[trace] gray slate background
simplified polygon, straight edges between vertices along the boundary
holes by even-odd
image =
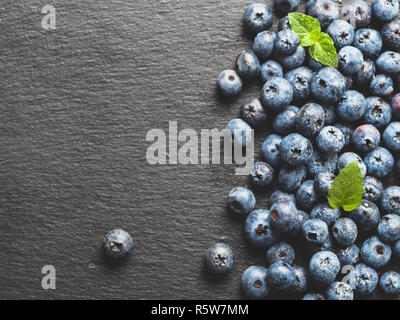
[[[242,12],[253,1],[125,0],[48,1],[26,0],[1,0],[0,5],[0,230],[0,299],[41,298],[220,299],[243,298],[240,288],[240,275],[250,264],[265,264],[264,252],[253,251],[244,239],[242,221],[231,218],[225,204],[227,194],[232,187],[248,185],[247,177],[236,177],[232,166],[187,166],[181,165],[151,166],[146,162],[145,153],[150,143],[145,141],[147,131],[154,128],[168,129],[168,120],[177,120],[179,129],[223,128],[230,119],[237,117],[239,102],[258,93],[260,83],[247,87],[237,100],[221,101],[216,94],[215,81],[219,71],[232,67],[235,56],[251,44],[242,27]],[[224,279],[209,277],[202,266],[202,254],[207,247],[216,242],[229,242],[236,254],[234,271]],[[104,259],[101,248],[103,238],[112,228],[122,227],[134,237],[134,254],[120,266],[112,266]],[[41,30],[41,8],[47,3],[57,8],[57,31]],[[45,291],[41,288],[41,267],[48,264],[55,265],[57,272],[57,290]],[[259,194],[257,208],[267,207],[265,194]],[[260,132],[258,146],[267,132]]]

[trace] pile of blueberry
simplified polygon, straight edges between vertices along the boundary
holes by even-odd
[[[338,68],[327,67],[310,57],[308,50],[301,46],[298,35],[291,30],[287,15],[280,20],[277,33],[270,30],[274,16],[268,5],[260,3],[251,4],[244,12],[244,26],[254,37],[252,50],[245,50],[238,56],[234,70],[225,70],[218,76],[217,85],[223,96],[235,96],[242,90],[243,82],[259,77],[264,84],[260,96],[247,100],[241,107],[241,119],[234,119],[227,125],[235,139],[244,145],[251,135],[251,128],[264,129],[272,126],[275,133],[269,135],[262,144],[261,153],[264,161],[256,163],[250,175],[251,184],[255,189],[268,191],[275,179],[280,187],[269,196],[270,209],[255,210],[257,200],[250,189],[236,186],[228,195],[228,205],[234,214],[245,216],[245,234],[253,246],[264,249],[269,266],[249,266],[242,275],[242,288],[248,297],[258,299],[266,298],[273,290],[295,293],[305,300],[325,299],[348,300],[371,294],[377,288],[390,296],[400,293],[400,274],[387,268],[400,260],[400,186],[384,186],[381,181],[393,171],[400,149],[400,96],[399,92],[400,79],[400,25],[398,0],[374,0],[372,4],[357,0],[343,7],[341,20],[338,5],[330,0],[309,0],[306,5],[306,13],[319,21],[322,29],[332,38],[338,54]],[[362,204],[352,212],[331,208],[327,201],[328,192],[337,174],[347,165],[356,160],[364,178],[364,192]],[[207,251],[206,262],[210,270],[220,274],[232,269],[234,254],[227,244],[216,244]],[[275,0],[276,10],[284,14],[297,10],[300,0]],[[293,245],[302,242],[308,253],[308,266],[295,265],[295,252]],[[396,166],[400,175],[400,160]],[[348,274],[341,274],[347,268]]]

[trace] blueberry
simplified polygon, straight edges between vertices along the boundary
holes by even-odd
[[[335,179],[336,178],[334,174],[327,171],[322,171],[318,173],[317,173],[314,179],[314,185],[315,189],[319,195],[326,198],[328,195],[329,189],[331,188],[333,183]]]
[[[241,147],[245,147],[251,142],[252,138],[252,130],[251,128],[244,120],[240,119],[234,119],[230,121],[226,127],[232,133],[233,141],[234,143],[243,146]]]
[[[378,234],[381,240],[388,242],[393,242],[400,239],[400,216],[395,214],[389,214],[382,217],[382,218],[379,223],[378,228]]]
[[[245,28],[251,33],[258,33],[268,29],[272,26],[273,20],[273,16],[272,12],[270,8],[267,4],[259,3],[253,3],[247,7],[244,13],[243,18]]]
[[[336,154],[332,155],[325,155],[323,156],[319,151],[315,150],[314,150],[311,158],[307,165],[308,175],[312,177],[313,177],[320,172],[325,171],[329,171],[327,172],[333,173],[336,171],[337,161],[338,161],[338,157]]]
[[[343,122],[340,123],[338,123],[334,124],[334,126],[342,131],[344,135],[345,139],[345,146],[349,145],[351,141],[351,137],[353,132],[352,126]]]
[[[379,178],[382,178],[388,175],[392,171],[394,163],[394,159],[391,153],[386,149],[381,147],[377,147],[377,148],[370,152],[365,156],[364,161],[365,165],[367,166],[368,174],[375,176]]]
[[[372,11],[370,6],[367,2],[363,1],[354,1],[344,6],[342,9],[344,20],[351,24],[355,28],[357,29],[369,26],[371,22],[372,16]]]
[[[337,257],[333,252],[329,251],[321,251],[314,254],[311,259],[309,263],[309,271],[312,277],[316,282],[320,284],[327,285],[333,282],[340,270],[340,263]]]
[[[379,269],[385,266],[390,260],[392,252],[391,247],[383,242],[376,236],[373,236],[365,240],[361,248],[361,255],[360,253],[361,258],[366,264],[375,269]]]
[[[279,235],[276,231],[271,228],[270,211],[268,210],[255,210],[250,213],[247,217],[245,223],[245,234],[247,238],[251,243],[257,247],[268,248],[278,240]]]
[[[206,252],[205,257],[206,265],[211,272],[215,273],[220,274],[228,272],[232,269],[234,260],[234,256],[233,252],[229,246],[225,244],[221,243],[217,243],[210,247]]]
[[[302,107],[299,111],[296,116],[296,128],[298,132],[306,137],[313,137],[317,135],[324,125],[325,111],[321,105],[314,103],[308,103]]]
[[[370,90],[372,95],[380,96],[383,97],[388,96],[392,94],[394,90],[393,83],[393,81],[391,77],[383,74],[379,74],[375,76],[375,78],[371,81],[370,86]]]
[[[280,152],[281,159],[287,163],[288,165],[295,166],[301,165],[307,163],[310,159],[312,155],[313,150],[311,142],[306,138],[297,133],[293,133],[283,138],[279,148]]]
[[[298,207],[307,211],[311,210],[316,204],[318,201],[318,194],[315,189],[313,180],[308,180],[303,183],[297,191],[296,196],[297,203]]]
[[[358,230],[356,224],[351,219],[347,218],[341,218],[335,222],[332,228],[332,233],[333,237],[337,244],[338,244],[343,247],[345,247],[349,246],[355,242],[357,238],[358,234]]]
[[[265,162],[256,162],[253,169],[250,174],[250,179],[253,185],[254,185],[258,187],[264,187],[268,185],[272,182],[274,175],[274,170],[272,166]]]
[[[375,18],[380,21],[385,22],[391,21],[392,20],[398,16],[399,12],[399,5],[398,0],[373,0],[372,5],[372,12]]]
[[[345,266],[351,265],[355,265],[359,260],[359,256],[360,250],[358,246],[354,244],[344,248],[337,248],[335,251],[340,262],[342,267]]]
[[[294,167],[288,166],[283,166],[280,170],[279,172],[278,179],[280,187],[285,191],[289,192],[293,192],[297,190],[304,181],[306,177],[307,171],[305,166]]]
[[[339,70],[343,73],[349,75],[353,74],[360,70],[361,67],[363,62],[363,55],[361,51],[355,47],[351,46],[345,46],[339,50],[338,55]]]
[[[278,31],[289,29],[291,29],[288,17],[287,15],[283,17],[279,20],[278,25]]]
[[[372,293],[375,289],[378,283],[378,276],[377,272],[373,269],[362,263],[358,263],[350,272],[347,277],[347,282],[353,289],[355,293],[362,295],[368,295]]]
[[[301,231],[303,224],[309,219],[309,215],[306,212],[299,210],[298,209],[297,220],[295,224],[292,229],[287,232],[287,235],[295,237],[299,235]]]
[[[384,45],[391,49],[395,51],[399,51],[400,49],[400,19],[396,19],[389,22],[382,27],[381,31],[381,35]]]
[[[260,64],[259,60],[255,54],[252,51],[248,50],[243,50],[239,55],[236,60],[236,65],[235,65],[237,73],[244,79],[249,79],[254,78],[258,76],[260,72]]]
[[[258,98],[252,98],[248,99],[242,104],[241,109],[242,118],[252,127],[257,127],[264,124],[267,120],[267,115],[263,106]]]
[[[365,199],[373,202],[377,202],[382,196],[383,192],[383,186],[382,182],[378,179],[372,176],[366,176],[364,179],[364,193],[363,198]]]
[[[264,106],[271,110],[276,111],[281,111],[290,104],[293,98],[293,90],[290,84],[286,79],[278,77],[273,77],[265,83],[261,92],[261,100]]]
[[[347,121],[353,122],[360,119],[364,115],[366,111],[366,101],[364,97],[360,92],[353,90],[347,90],[342,96],[337,107],[337,114],[340,119]]]
[[[383,43],[381,36],[379,32],[373,29],[367,28],[356,30],[354,38],[354,47],[360,50],[364,58],[374,58],[379,55],[381,51]]]
[[[378,70],[382,73],[386,74],[390,74],[394,75],[399,73],[400,71],[400,53],[395,52],[391,51],[385,51],[380,55],[376,61],[376,66]]]
[[[287,193],[284,192],[280,190],[275,190],[270,196],[269,201],[270,205],[271,205],[281,200],[289,200],[293,202],[297,201],[296,200],[295,195]]]
[[[386,126],[390,122],[392,115],[391,108],[389,104],[384,101],[382,97],[368,97],[366,100],[366,112],[364,115],[364,122],[373,125],[377,128],[382,128]]]
[[[356,161],[358,164],[361,170],[362,175],[364,178],[367,172],[367,168],[360,156],[352,152],[346,152],[341,155],[338,160],[337,165],[337,171],[338,173],[345,167],[352,162]]]
[[[383,133],[383,141],[386,147],[390,150],[394,152],[399,152],[400,150],[400,122],[391,122],[386,128]]]
[[[357,72],[353,74],[353,77],[354,85],[359,88],[364,88],[362,87],[368,86],[369,88],[370,83],[374,77],[376,73],[376,69],[375,64],[372,60],[364,60],[362,65],[361,66],[361,67]]]
[[[374,231],[378,225],[380,218],[380,213],[378,207],[372,202],[368,200],[363,199],[361,205],[356,209],[351,212],[349,216],[357,225],[359,230],[366,232]]]
[[[392,186],[385,189],[381,200],[381,206],[385,214],[389,214],[393,213],[400,214],[400,187],[398,186]]]
[[[286,109],[276,116],[273,122],[273,127],[275,131],[279,134],[284,135],[286,135],[294,131],[295,127],[295,121],[296,115],[299,110],[297,107],[293,106],[288,106]]]
[[[329,235],[328,225],[322,220],[318,219],[314,219],[312,218],[308,220],[303,224],[302,229],[303,235],[307,242],[315,244],[322,244],[328,239]]]
[[[339,9],[336,3],[330,0],[309,0],[306,5],[306,10],[307,14],[317,19],[323,29],[328,27],[333,21],[339,19]]]
[[[120,259],[128,256],[132,249],[133,243],[131,236],[125,231],[121,229],[114,229],[107,234],[103,242],[104,251],[107,256],[114,259]]]
[[[333,107],[324,107],[325,112],[325,116],[324,123],[326,125],[332,125],[336,122],[337,118],[335,111]]]
[[[396,241],[393,247],[393,251],[394,255],[398,258],[396,259],[400,259],[400,240],[399,240],[397,241]]]
[[[273,52],[275,47],[275,42],[276,36],[275,32],[269,30],[258,33],[253,43],[253,52],[257,55],[259,59],[264,60],[268,58]]]
[[[305,295],[302,299],[303,300],[325,300],[324,296],[318,293],[309,293]]]
[[[379,146],[381,137],[380,136],[380,132],[373,125],[367,124],[363,124],[355,129],[352,135],[352,142],[354,146],[358,151],[363,152],[369,152],[375,149]]]
[[[268,249],[267,254],[267,259],[270,264],[272,264],[279,261],[282,261],[292,265],[295,259],[295,252],[292,246],[285,242],[282,241],[275,244]]]
[[[293,288],[292,288],[295,293],[302,293],[306,292],[309,286],[309,276],[308,271],[304,268],[296,265],[292,267],[296,275],[296,281]]]
[[[379,282],[380,287],[385,294],[390,295],[394,295],[400,293],[400,274],[396,272],[392,271],[388,271],[383,274]]]
[[[272,60],[267,60],[261,67],[261,78],[263,82],[267,82],[269,80],[274,77],[278,77],[282,78],[283,76],[283,70],[282,66],[278,63]]]
[[[320,204],[319,204],[313,208],[310,214],[310,218],[313,219],[318,219],[323,221],[329,226],[333,225],[340,217],[340,213],[341,215],[340,209],[332,209],[328,203],[322,203]]]
[[[328,288],[326,294],[327,300],[354,300],[354,294],[352,288],[347,283],[341,282],[333,282]]]
[[[400,120],[400,93],[398,94],[397,94],[393,97],[391,106],[392,110],[393,118],[394,116],[396,120]]]
[[[293,228],[297,222],[297,209],[294,202],[289,200],[282,200],[275,203],[271,206],[270,214],[270,218],[272,226],[277,230],[281,232],[286,232]]]
[[[267,274],[266,278],[270,286],[276,289],[282,290],[289,289],[294,287],[296,283],[296,275],[292,267],[288,263],[281,261],[279,261],[272,264],[267,270]]]
[[[246,215],[252,211],[253,211],[256,203],[255,197],[252,191],[247,188],[241,187],[236,187],[229,192],[228,199],[228,205],[230,210],[237,214],[242,215]]]
[[[340,152],[343,148],[345,143],[345,139],[342,131],[337,128],[333,126],[327,126],[322,128],[318,135],[316,139],[316,143],[321,153],[326,154],[336,154]]]
[[[346,89],[345,79],[341,73],[337,69],[330,67],[325,67],[315,73],[311,81],[311,92],[315,98],[323,103],[328,104],[332,104],[338,102],[344,93]]]
[[[262,299],[266,297],[270,291],[270,287],[267,282],[266,277],[267,273],[267,269],[261,266],[251,266],[245,270],[242,276],[241,280],[242,288],[247,297],[254,299]]]
[[[305,51],[303,47],[302,46],[298,46],[296,50],[293,54],[287,55],[279,55],[278,59],[279,59],[280,64],[287,70],[291,70],[295,68],[300,67],[303,63],[305,59]]]
[[[221,72],[217,80],[217,86],[220,92],[225,96],[232,96],[237,94],[241,92],[243,85],[241,78],[239,77],[235,71],[231,70],[226,70],[222,72]]]
[[[287,30],[282,30],[278,32],[276,37],[275,44],[276,51],[282,54],[289,55],[293,54],[297,51],[296,50],[300,44],[300,40],[298,36],[295,32],[290,29],[285,29]]]
[[[274,3],[278,11],[282,13],[288,13],[296,10],[298,7],[300,3],[300,0],[274,0]]]
[[[280,167],[281,163],[280,150],[279,148],[282,140],[282,137],[278,135],[272,134],[267,137],[263,143],[261,149],[261,153],[265,161],[269,163],[272,167],[276,168]]]
[[[354,31],[352,26],[347,22],[339,19],[332,22],[327,29],[327,32],[332,39],[337,50],[345,46],[351,45],[353,43],[354,37]]]

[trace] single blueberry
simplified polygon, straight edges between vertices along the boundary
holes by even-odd
[[[364,96],[359,92],[355,90],[347,90],[342,96],[337,107],[337,114],[340,119],[347,121],[353,122],[362,118],[366,111],[366,101]]]
[[[292,133],[282,139],[279,149],[281,158],[284,161],[289,165],[296,166],[304,164],[308,162],[312,156],[313,150],[311,142],[306,138],[296,133]]]
[[[391,122],[386,128],[383,133],[383,141],[386,147],[390,150],[394,152],[400,152],[400,122]]]
[[[362,295],[368,295],[372,293],[375,289],[378,283],[378,275],[376,271],[372,268],[362,263],[359,263],[350,271],[347,277],[347,282],[353,289],[355,293]]]
[[[353,244],[349,246],[344,248],[336,248],[335,252],[340,262],[342,267],[345,266],[354,265],[359,262],[359,255],[360,251],[359,247],[355,244]]]
[[[342,131],[334,126],[327,126],[322,128],[317,136],[316,141],[317,146],[321,152],[321,153],[326,154],[336,154],[340,152],[343,148],[345,143],[345,139]]]
[[[376,66],[379,72],[386,74],[393,75],[397,75],[400,71],[400,53],[391,51],[385,51],[380,55],[376,61]]]
[[[253,3],[247,7],[244,13],[243,18],[245,28],[251,33],[258,33],[268,29],[272,26],[273,22],[273,16],[272,11],[267,4],[259,3]]]
[[[400,92],[393,97],[391,106],[392,110],[393,117],[397,120],[400,120]]]
[[[339,70],[343,73],[349,75],[353,74],[360,70],[361,67],[363,62],[363,55],[361,51],[357,48],[352,46],[345,46],[339,50],[338,54]]]
[[[381,32],[381,36],[383,40],[384,45],[390,49],[395,51],[399,51],[400,49],[400,19],[396,19],[389,22],[387,23],[382,27]]]
[[[320,196],[326,198],[328,195],[330,187],[331,188],[336,177],[333,173],[331,173],[328,171],[321,171],[316,174],[314,180],[314,187],[316,191]]]
[[[309,217],[312,219],[318,219],[324,221],[329,227],[335,223],[340,217],[341,213],[339,208],[335,209],[331,208],[331,206],[327,203],[323,203],[316,205],[312,210]]]
[[[354,296],[353,289],[347,283],[341,282],[333,282],[328,288],[326,294],[327,300],[354,300]]]
[[[297,216],[298,214],[296,206],[294,202],[289,200],[282,200],[275,203],[271,206],[270,214],[270,218],[273,228],[281,232],[286,232],[293,228],[297,222]]]
[[[297,107],[293,106],[288,106],[286,109],[276,116],[273,122],[273,127],[275,131],[279,134],[283,135],[287,135],[295,130],[295,121],[296,115],[299,110]]]
[[[245,120],[252,128],[257,127],[263,125],[267,120],[267,114],[263,106],[258,98],[248,98],[241,106],[241,112],[243,120]]]
[[[392,253],[391,247],[385,243],[380,240],[377,236],[373,236],[365,240],[361,248],[361,255],[360,253],[361,258],[366,264],[375,269],[379,269],[385,266],[390,260]]]
[[[315,99],[323,103],[328,104],[333,104],[338,102],[344,93],[346,89],[346,85],[345,80],[343,76],[337,69],[330,67],[325,67],[315,73],[311,80],[311,91]]]
[[[274,175],[274,170],[271,165],[265,162],[256,162],[253,169],[250,174],[250,179],[253,185],[257,186],[258,187],[264,187],[268,185],[272,182]]]
[[[296,200],[295,195],[284,192],[280,190],[275,190],[270,196],[269,201],[270,205],[272,205],[277,202],[281,200],[289,200],[295,203]]]
[[[337,163],[338,159],[338,155],[337,154],[329,155],[324,155],[319,152],[320,151],[314,150],[311,158],[307,165],[307,169],[309,177],[313,177],[320,172],[327,171],[333,174],[336,170]]]
[[[321,105],[314,103],[307,103],[300,109],[296,116],[296,128],[298,132],[306,137],[313,137],[317,135],[324,125],[325,115],[325,111]]]
[[[241,77],[244,79],[249,79],[254,78],[258,76],[260,72],[260,63],[258,58],[257,57],[252,51],[248,50],[243,50],[239,55],[236,60],[236,71],[239,75]]]
[[[274,0],[275,7],[276,7],[279,12],[283,13],[287,13],[295,11],[298,7],[300,3],[300,0]]]
[[[232,189],[229,193],[228,198],[228,205],[231,211],[237,214],[242,215],[246,215],[252,211],[253,211],[256,203],[255,197],[252,191],[247,188],[241,187],[237,187]]]
[[[332,22],[327,29],[327,32],[332,39],[337,50],[341,48],[352,44],[354,39],[354,30],[352,26],[348,22],[339,19]]]
[[[296,283],[296,275],[292,267],[288,263],[281,261],[279,261],[272,264],[267,270],[267,274],[266,278],[270,286],[276,289],[281,290],[289,289],[294,287]]]
[[[222,72],[221,72],[217,80],[217,86],[220,92],[225,96],[232,96],[237,94],[241,92],[243,85],[241,78],[239,77],[235,71],[231,70],[226,70]]]
[[[375,149],[379,146],[381,137],[379,130],[372,125],[368,124],[363,124],[355,129],[352,135],[352,142],[354,146],[358,151],[366,153],[371,151]]]
[[[279,55],[278,59],[281,65],[287,70],[291,70],[295,68],[300,67],[303,63],[305,59],[305,51],[303,47],[302,46],[298,46],[296,50],[293,54],[287,55],[281,54],[283,55]]]
[[[257,55],[259,59],[264,60],[268,58],[273,52],[275,47],[275,42],[276,36],[275,32],[269,30],[258,33],[253,43],[253,52]]]
[[[374,58],[379,55],[381,51],[383,43],[380,33],[374,29],[366,28],[356,30],[354,38],[354,47],[360,50],[364,58]]]
[[[339,10],[338,5],[334,2],[330,0],[309,0],[306,5],[306,10],[307,14],[317,19],[323,29],[327,28],[333,21],[339,19]]]
[[[270,287],[266,279],[267,269],[261,266],[252,266],[247,268],[242,275],[241,282],[242,288],[247,297],[254,299],[262,299],[266,297],[270,291]]]
[[[350,213],[349,217],[356,223],[360,231],[369,232],[375,231],[380,219],[380,213],[378,207],[372,202],[363,198],[361,205]]]
[[[231,271],[233,266],[234,258],[234,253],[228,245],[221,243],[217,243],[210,247],[206,252],[205,257],[206,265],[211,272],[219,274],[225,273]]]
[[[309,276],[308,271],[304,268],[296,265],[292,267],[296,275],[296,281],[293,288],[292,288],[295,293],[302,293],[306,292],[309,286]]]
[[[285,79],[291,84],[293,91],[293,97],[294,101],[301,102],[305,101],[309,98],[311,90],[310,85],[311,80],[313,73],[310,68],[304,67],[299,67],[289,71],[285,75]]]
[[[382,217],[382,218],[379,223],[378,228],[378,234],[381,240],[388,242],[393,242],[400,239],[400,216],[396,214],[389,214]]]
[[[349,246],[355,242],[357,238],[358,234],[358,230],[356,224],[351,219],[347,218],[341,218],[335,222],[332,228],[332,233],[333,237],[337,244],[338,244],[343,247],[345,247]]]
[[[281,111],[288,106],[291,102],[293,98],[293,90],[290,84],[286,79],[279,77],[273,77],[265,83],[261,92],[261,100],[264,106],[273,111]]]
[[[254,246],[262,248],[268,248],[278,240],[279,233],[271,228],[270,211],[261,209],[253,211],[247,216],[245,223],[245,234],[247,238]]]
[[[125,257],[129,255],[132,249],[133,243],[131,236],[125,231],[121,229],[114,229],[107,234],[103,242],[104,251],[107,256],[114,259],[120,259]]]
[[[391,77],[383,74],[379,74],[375,76],[375,78],[371,81],[370,86],[370,90],[372,95],[383,97],[389,96],[393,93],[394,89],[393,85],[393,81]]]
[[[289,29],[291,29],[288,17],[287,15],[283,17],[279,20],[278,25],[278,31]]]
[[[381,147],[377,147],[377,148],[370,152],[365,156],[364,161],[368,171],[368,174],[381,178],[385,177],[392,171],[394,164],[394,159],[391,153],[386,149]]]
[[[392,271],[388,271],[383,274],[379,282],[380,287],[385,294],[390,295],[394,295],[400,293],[400,274],[396,272]]]
[[[298,36],[295,32],[290,29],[285,29],[287,30],[282,30],[278,32],[275,40],[275,47],[277,51],[278,52],[282,54],[289,55],[294,54],[296,51],[300,44],[300,40]]]
[[[399,4],[398,0],[373,0],[371,8],[372,8],[372,12],[374,17],[378,20],[382,22],[387,22],[392,20],[398,16],[399,12]]]
[[[267,60],[264,64],[261,65],[261,69],[260,73],[261,75],[261,79],[263,82],[267,82],[269,80],[274,77],[278,77],[282,78],[284,76],[283,71],[283,69],[281,65],[275,61],[271,60]]]
[[[365,177],[365,176],[367,172],[367,168],[361,157],[355,153],[351,152],[346,152],[341,155],[338,160],[337,165],[337,171],[338,173],[349,164],[355,161],[357,162],[360,168],[362,176]]]
[[[381,200],[381,206],[383,210],[384,213],[387,214],[395,213],[400,215],[400,187],[398,186],[392,186],[385,189]]]
[[[321,251],[314,254],[311,259],[309,263],[309,271],[313,279],[318,283],[324,285],[328,285],[334,281],[336,277],[340,270],[340,263],[337,257],[333,252],[329,251]]]
[[[364,60],[362,65],[361,66],[361,67],[357,72],[353,74],[353,78],[354,84],[357,88],[364,88],[365,86],[369,87],[370,83],[374,77],[376,73],[376,69],[374,61],[370,60]]]
[[[366,112],[363,119],[365,123],[373,125],[379,129],[384,127],[391,121],[392,115],[391,108],[389,104],[385,102],[383,98],[379,97],[368,97],[366,100]]]
[[[306,180],[300,187],[297,191],[296,196],[296,202],[298,207],[305,210],[305,211],[309,211],[310,210],[317,204],[319,196],[315,189],[313,180]]]
[[[304,223],[302,227],[302,231],[304,237],[308,243],[321,244],[325,242],[328,239],[329,235],[328,225],[322,220],[318,219],[315,219],[311,218]]]
[[[269,163],[272,167],[277,168],[281,166],[280,148],[281,140],[282,142],[282,137],[278,135],[272,134],[265,139],[265,140],[262,145],[261,149],[261,153],[265,161]]]
[[[377,202],[382,196],[384,188],[383,189],[383,184],[380,180],[375,177],[371,176],[366,176],[364,179],[364,193],[363,198],[370,201],[375,202]]]
[[[289,244],[285,242],[282,241],[277,243],[272,246],[267,250],[267,254],[266,256],[269,263],[272,264],[279,261],[282,261],[292,265],[295,259],[295,252],[292,246]]]

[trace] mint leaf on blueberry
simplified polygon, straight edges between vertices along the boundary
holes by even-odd
[[[349,164],[344,168],[340,172],[334,181],[332,186],[329,190],[328,197],[328,201],[331,207],[335,209],[342,207],[346,211],[352,211],[359,207],[362,201],[364,191],[364,187],[362,174],[357,162],[355,161]]]
[[[338,67],[338,56],[332,39],[327,33],[321,32],[321,27],[317,19],[301,13],[296,12],[292,12],[288,14],[289,23],[292,30],[297,34],[300,39],[301,43],[300,45],[304,47],[309,47],[309,51],[311,58],[325,65],[333,67]]]

